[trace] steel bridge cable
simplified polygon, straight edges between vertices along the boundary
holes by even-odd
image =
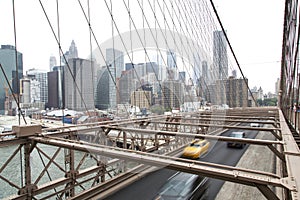
[[[110,10],[106,0],[105,1],[105,3],[108,11],[111,17],[112,21],[112,26],[115,26],[116,29],[120,38],[122,44],[128,57],[130,60],[130,62],[133,63],[133,61],[130,57],[130,54],[127,48],[123,39],[123,37],[122,37],[116,22],[113,16],[113,14],[112,10]],[[135,72],[139,82],[141,85],[142,87],[142,83],[139,77],[138,76],[137,71],[135,69],[134,65],[132,63],[133,67],[134,71]],[[149,105],[151,105],[149,98],[146,94],[146,91],[143,90],[143,92],[147,100]],[[124,0],[123,1],[123,2],[126,7],[126,4]],[[117,85],[115,81],[115,85],[117,88]]]
[[[297,79],[299,75],[298,73],[298,69],[297,64],[300,64],[297,62],[299,62],[297,58],[299,55],[298,53],[299,51],[300,32],[300,26],[298,26],[297,40],[297,44],[295,50],[295,52],[293,60],[293,66],[291,70],[292,71],[291,78],[289,81],[289,86],[290,86],[288,91],[289,97],[293,97],[291,98],[290,99],[290,105],[293,105],[295,103],[294,94],[294,89],[293,85],[296,85],[295,81],[298,81],[294,78],[296,78],[296,73],[298,76],[297,75]],[[296,102],[298,105],[299,95],[299,87],[297,87],[298,95],[296,97]],[[300,15],[297,17],[299,18],[298,20],[300,21]],[[295,118],[296,120],[296,116],[295,114]],[[297,69],[297,74],[296,72]],[[299,82],[300,84],[300,79]]]
[[[164,24],[170,31],[171,29],[168,22],[167,22],[165,14],[164,13],[166,12],[160,11],[162,12],[164,20]],[[175,46],[179,49],[176,42],[175,37],[176,36],[172,35],[173,34],[175,33],[173,33],[171,34],[173,39]],[[166,33],[165,32],[164,38],[166,45],[168,48],[169,50],[170,48],[167,41],[166,37]],[[175,62],[175,60],[174,55],[171,54],[172,59],[175,64],[175,66],[178,70],[177,62]],[[149,1],[150,0],[148,0],[149,6],[150,6],[153,13],[154,13],[154,10]],[[159,24],[158,25],[162,33],[162,29],[159,22],[158,22],[157,17],[156,19],[158,23]],[[182,58],[183,65],[185,69],[186,68],[185,65],[183,58],[184,57],[180,57]],[[161,7],[159,3],[158,2],[160,9],[161,10],[164,10],[165,5],[164,3],[163,8],[163,9],[161,9]],[[175,27],[175,23],[173,23],[173,29],[176,28],[176,30],[178,29]],[[191,76],[189,73],[189,70],[187,70],[187,72],[191,78]],[[186,87],[188,87],[185,84],[183,85]],[[183,47],[183,43],[181,39],[181,41]],[[194,108],[195,110],[194,104],[192,104]],[[166,27],[165,30],[167,30]],[[171,18],[173,19],[172,16]],[[150,29],[150,26],[149,27]]]
[[[151,29],[149,22],[146,17],[145,13],[141,5],[138,0],[137,1],[139,4],[140,8],[142,11],[142,12],[145,17],[146,22],[148,26],[153,39],[155,40],[156,46],[156,47],[162,58],[163,63],[164,61],[165,66],[167,66],[167,63],[166,63],[160,50],[158,47],[157,39],[156,38],[158,37],[155,37]],[[162,30],[160,25],[157,19],[155,12],[153,11],[153,7],[152,7],[150,2],[149,1],[149,0],[148,1],[148,3],[151,8],[151,9],[154,14],[155,20],[156,20],[159,27],[162,33]],[[166,42],[166,47],[167,45],[169,50],[170,50],[170,46],[169,48],[166,38],[166,32],[165,33],[165,37],[163,34],[164,38],[165,42]],[[165,17],[164,18],[164,23],[166,26],[167,22],[167,21]],[[175,63],[175,67],[178,65],[176,64],[178,63],[174,62]],[[172,57],[174,56],[172,55],[171,55]],[[168,73],[170,73],[169,70]],[[166,31],[166,29],[164,30]]]
[[[290,105],[291,107],[295,106],[297,107],[299,103],[299,89],[300,81],[299,77],[297,63],[299,66],[299,58],[298,60],[299,54],[299,44],[300,30],[300,26],[298,26],[298,29],[296,42],[297,42],[293,59],[289,60],[290,64],[291,67],[289,69],[285,68],[285,72],[286,72],[285,76],[285,80],[286,82],[285,85],[287,92],[287,96],[285,93],[285,102],[281,105]],[[297,90],[296,99],[295,98],[295,92],[294,85],[296,85]],[[294,116],[294,119],[291,119],[296,121],[297,117],[297,111]],[[284,73],[282,71],[281,80],[284,75]],[[298,20],[300,20],[300,15],[298,15]],[[286,76],[289,79],[286,81]],[[294,128],[296,129],[296,124]],[[298,78],[298,82],[296,82],[297,80]],[[297,74],[296,72],[297,69]],[[297,78],[296,80],[294,79]],[[294,109],[289,109],[292,110]],[[290,111],[293,112],[295,111]]]
[[[146,57],[147,58],[150,60],[150,58],[148,54],[145,46],[142,41],[144,41],[141,38],[140,34],[138,33],[137,28],[132,17],[131,16],[130,14],[131,19],[134,26],[137,34],[143,47]],[[146,22],[148,25],[149,29],[150,28],[149,24],[145,15],[143,11],[143,9],[140,3],[139,5],[142,11],[144,17],[142,18],[144,18]],[[161,90],[162,90],[162,86],[161,85],[158,76],[157,78],[157,74],[155,74],[156,78],[157,79]],[[165,100],[166,98],[168,105],[169,103],[169,107],[171,107],[169,101],[168,97],[167,99],[164,93],[161,93],[165,96]],[[153,65],[150,61],[150,64],[153,70],[154,70]],[[126,6],[127,11],[129,10],[125,3],[124,2],[125,8]],[[153,34],[151,30],[150,31],[153,37]],[[164,58],[163,60],[163,56],[162,59],[164,62],[165,64]],[[159,46],[157,45],[156,45],[157,47]],[[145,37],[145,34],[144,35]]]
[[[188,55],[188,59],[189,63],[192,63],[188,52],[186,51],[193,52],[193,49],[201,49],[199,45],[198,40],[195,38],[199,38],[199,36],[195,36],[194,31],[192,31],[196,28],[192,26],[190,22],[190,21],[192,18],[190,16],[189,20],[186,13],[190,13],[192,11],[188,11],[186,8],[185,16],[185,21],[179,9],[179,16],[178,16],[174,10],[174,7],[172,3],[170,4],[172,4],[171,9],[172,7],[172,19],[174,19],[173,14],[175,12],[175,15],[179,22],[180,20],[180,16],[183,21],[185,26],[185,28],[187,33],[185,33],[184,28],[183,30],[181,23],[180,25],[181,31],[182,31],[184,35],[188,35],[189,37],[190,38],[197,43],[197,47],[196,47],[194,42],[190,46],[189,41],[186,36],[186,38],[188,42],[188,46],[189,48],[187,51],[185,48],[185,51]],[[200,73],[199,76],[197,72],[201,72],[199,71],[197,71],[196,68],[199,63],[198,62],[198,57],[200,62],[200,57],[198,51],[196,55],[193,54],[193,61],[194,61],[192,65],[194,66],[194,70],[193,71],[194,77],[191,77],[191,74],[190,76],[192,80],[193,84],[198,85],[198,81],[200,80]],[[173,20],[173,27],[176,26]],[[191,31],[194,36],[193,38],[191,34],[190,33]],[[183,8],[181,4],[180,2],[181,8],[183,11]],[[176,3],[177,8],[179,8],[178,4]],[[199,70],[200,70],[200,66],[199,65]],[[195,83],[193,82],[196,80],[196,82]],[[195,80],[194,80],[195,77],[196,79]],[[169,14],[170,16],[170,11]]]
[[[6,82],[8,85],[13,97],[16,102],[18,102],[18,100],[13,92],[13,90],[8,78],[5,71],[4,70],[2,65],[1,64],[0,62],[0,67],[3,74],[5,78]],[[23,119],[25,123],[26,124],[27,124],[24,114],[22,114]],[[21,111],[20,105],[18,103],[17,107],[18,106],[19,111]]]
[[[117,69],[116,62],[115,47],[114,35],[114,31],[113,16],[111,16],[111,31],[112,39],[113,55],[113,62],[112,60],[113,65],[112,69],[113,71],[115,82],[114,80],[115,84],[115,87],[117,91],[118,89],[118,85],[115,83],[117,83],[116,80],[117,82],[116,78],[117,74],[116,76],[116,67]],[[111,11],[113,11],[112,0],[110,0]],[[114,101],[116,101],[115,103],[117,103],[117,101],[116,97],[115,95]],[[109,89],[110,91],[110,88]]]
[[[174,21],[174,13],[175,13],[177,20],[180,24],[182,33],[186,36],[182,28],[181,21],[177,15],[174,9],[174,6],[171,2],[172,11],[171,9],[172,13],[168,8],[168,6],[164,1],[163,8],[164,9],[166,7],[172,22],[173,28],[173,32],[175,32],[175,28],[178,33],[178,29]],[[181,51],[183,51],[183,47],[188,56],[188,60],[190,64],[190,65],[194,66],[193,65],[189,56],[189,54],[186,49],[181,39]],[[193,78],[189,72],[190,71],[186,69],[187,72],[189,76],[192,81],[193,82],[194,82]],[[192,51],[192,49],[196,47],[194,47],[192,48],[187,39],[188,43],[188,46],[190,51]],[[184,68],[187,68],[184,66],[186,66],[185,62],[183,58],[184,57],[181,57]],[[173,39],[176,46],[179,49],[177,45],[177,43],[173,34]],[[167,25],[170,30],[170,26],[168,22],[164,23]],[[172,58],[175,62],[175,60],[172,54]],[[163,15],[165,15],[165,12],[162,12]],[[197,85],[195,84],[193,83],[193,85]],[[193,106],[195,109],[194,105]],[[195,73],[195,70],[194,71]],[[193,100],[192,101],[193,103]]]
[[[173,34],[178,31],[177,27],[174,21],[174,12],[176,16],[177,15],[175,11],[173,3],[169,3],[171,4],[171,13],[170,10],[168,8],[169,7],[164,1],[163,8],[167,8],[167,10],[172,23]],[[193,66],[189,55],[190,55],[187,51],[185,47],[185,45],[183,45],[182,38],[180,38],[181,46],[181,52],[179,53],[184,54],[182,53],[183,49],[184,49],[188,57],[187,58],[189,64],[187,65],[191,65],[190,68]],[[186,70],[187,73],[192,81],[192,84],[195,85],[194,82],[193,78],[188,70],[184,59],[182,55],[181,57],[181,61],[183,66]],[[190,51],[192,51],[192,48],[186,35],[182,32],[186,37],[187,43]],[[179,72],[178,66],[173,55],[171,53],[171,56],[174,63],[175,61],[175,66],[178,70]],[[171,36],[173,36],[173,40],[176,47],[177,48],[179,49],[174,35]],[[188,97],[190,98],[191,102],[195,101],[190,97],[194,96],[190,94]],[[169,30],[171,28],[168,22],[167,23],[167,20],[165,24],[168,26]],[[177,18],[177,19],[181,27],[181,22],[179,18]],[[195,111],[196,110],[195,106],[193,103],[192,105]],[[165,15],[165,11],[161,14]],[[192,39],[191,36],[190,38]]]
[[[116,29],[119,35],[123,46],[125,50],[127,55],[129,58],[131,63],[133,63],[133,62],[132,58],[130,58],[127,48],[121,35],[115,20],[114,19],[114,24],[116,27]],[[128,15],[129,13],[130,18],[139,38],[139,40],[141,43],[143,45],[141,37],[137,30],[136,26],[134,22],[130,13],[129,11]],[[150,58],[147,52],[145,47],[143,47],[145,53],[148,59],[150,60]],[[107,3],[105,0],[106,6],[111,16],[112,15],[113,15],[111,11],[110,11]],[[124,0],[123,1],[123,2],[127,10],[128,13],[128,8]],[[150,61],[150,64],[152,68],[152,70],[153,68],[154,70],[153,65]],[[136,71],[133,65],[133,68],[136,74],[138,73]],[[150,100],[148,98],[147,95],[145,95],[148,101]],[[140,83],[141,83],[140,79],[139,78],[137,74],[137,76]],[[155,75],[157,76],[156,73]],[[158,81],[158,78],[157,79]]]
[[[179,32],[172,16],[172,15],[174,12],[171,13],[166,4],[165,2],[163,5],[163,9],[164,8],[166,7],[170,17],[171,17],[173,28],[173,30],[179,33]],[[183,44],[182,38],[180,38],[181,46],[185,51],[188,56],[188,59],[189,63],[192,63],[190,57],[189,59],[189,54]],[[176,47],[176,48],[180,49],[178,46],[174,36],[173,34],[173,40]],[[158,3],[160,7],[160,9],[163,15],[165,15],[165,13],[161,8],[160,4]],[[189,74],[189,70],[186,69],[187,73],[188,72],[189,77],[192,79],[192,77],[190,73]],[[168,22],[166,22],[166,27],[167,25],[169,30],[170,28],[170,26]],[[183,66],[186,68],[185,65],[184,61],[182,58]],[[175,62],[174,56],[172,54],[172,58]],[[177,20],[179,21],[181,20],[177,17]],[[171,4],[171,7],[173,7],[173,4]],[[191,48],[192,49],[189,44],[190,50]],[[182,50],[181,49],[181,54],[182,54]],[[176,11],[175,14],[177,16]],[[192,82],[194,82],[193,79]]]
[[[21,117],[21,114],[24,121],[26,125],[27,123],[24,115],[21,111],[20,102],[20,87],[18,66],[17,43],[17,38],[16,21],[15,4],[15,0],[12,1],[13,12],[13,16],[14,32],[15,54],[15,61],[16,75],[15,79],[16,77],[17,90],[17,94],[18,96],[16,98],[14,92],[11,87],[8,79],[6,75],[4,70],[3,69],[1,65],[1,69],[3,73],[5,76],[6,81],[9,86],[10,89],[12,93],[13,97],[17,104],[18,110],[18,122],[20,126],[20,115]]]
[[[184,4],[184,9],[182,5],[180,2],[179,3],[181,5],[182,10],[186,10],[185,15],[187,18],[186,13],[189,13],[190,14],[190,12],[187,12],[187,8],[186,8],[186,5]],[[221,73],[225,75],[228,74],[224,71],[224,69],[222,68],[222,72]],[[223,44],[220,44],[220,45],[223,45]],[[189,21],[188,21],[189,24]],[[225,47],[222,47],[225,48]],[[222,56],[224,56],[222,55]],[[225,58],[226,59],[226,57]],[[178,5],[177,5],[178,6]],[[216,28],[215,28],[216,29]],[[193,30],[193,29],[192,29]],[[197,32],[196,32],[197,33]],[[197,35],[198,35],[198,34]],[[198,36],[197,36],[198,37]],[[218,78],[218,77],[217,78]]]
[[[66,65],[74,82],[76,88],[82,101],[86,111],[87,111],[87,113],[90,117],[90,114],[88,110],[82,94],[82,93],[79,88],[78,84],[76,83],[76,79],[72,71],[71,70],[70,66],[68,62],[68,61],[63,53],[63,51],[61,47],[61,45],[54,30],[49,18],[41,0],[39,0],[40,5],[47,20],[54,37],[59,47],[60,51],[63,56],[64,59],[66,63]]]
[[[152,31],[150,27],[150,25],[146,17],[145,18],[146,22],[150,30],[151,35],[154,40],[155,40],[156,46],[156,47],[162,58],[163,63],[164,61],[165,66],[167,66],[167,64],[164,59],[160,49],[159,50],[157,40]],[[162,30],[158,21],[156,17],[156,14],[154,14],[154,15],[155,19],[156,20],[159,27],[162,33]],[[136,1],[138,2],[140,7],[143,13],[144,16],[145,14],[142,8],[140,3],[139,2],[140,1]],[[165,37],[167,37],[163,35],[167,46],[168,46],[168,50],[169,49],[171,48],[169,47],[166,39]],[[148,3],[151,8],[152,12],[154,13],[150,2],[149,1],[149,0],[148,1]],[[165,26],[167,23],[165,17],[164,19],[165,23],[164,22]],[[176,66],[176,61],[175,64]],[[166,36],[166,33],[165,34]]]
[[[229,61],[228,59],[228,64],[232,71],[233,70],[234,70],[233,66],[230,59]],[[191,6],[190,3],[189,6]],[[206,5],[207,7],[207,4]],[[211,15],[211,12],[210,13]]]
[[[93,88],[92,86],[93,97],[94,101],[95,99],[95,87],[94,72],[93,59],[92,41],[92,36],[90,28],[89,30],[89,39],[90,51],[91,57],[90,55],[91,64],[90,68],[91,68]],[[90,0],[87,1],[88,9],[88,19],[90,25],[91,23],[91,13],[90,8],[91,10],[90,5]]]
[[[190,16],[190,20],[187,19],[187,17],[186,13],[190,13],[191,11],[190,9],[189,12],[186,8],[185,17],[186,22],[184,24],[187,26],[185,26],[190,38],[195,38],[192,40],[196,41],[197,45],[197,49],[202,49],[199,44],[198,41],[200,37],[199,36],[197,32],[196,33],[196,37],[193,30],[196,29],[195,26],[192,27],[191,23],[189,22],[192,18]],[[200,62],[200,57],[198,51],[197,54],[193,56],[195,63],[194,61],[194,65],[197,64],[197,59],[198,57]],[[194,70],[194,73],[196,80],[200,80],[196,70]],[[188,23],[192,28],[190,28],[192,33],[194,37],[191,36],[189,29],[187,25]],[[191,48],[195,48],[196,49],[194,42],[192,47],[189,45],[191,52]],[[202,85],[200,85],[200,89],[201,87],[204,92],[204,88],[203,90]],[[181,19],[182,18],[183,20],[183,18],[180,12]],[[176,15],[177,19],[179,19],[178,15]],[[193,83],[194,82],[194,78],[192,78]],[[206,85],[206,81],[204,81],[205,86]],[[183,8],[180,2],[182,10]],[[202,37],[205,34],[201,34]],[[176,4],[177,6],[178,8],[178,4]],[[171,7],[174,8],[174,6]],[[204,43],[207,44],[207,43],[208,42]],[[208,51],[208,50],[209,49],[205,50]],[[182,30],[184,33],[183,29]],[[199,62],[198,64],[200,64]],[[198,72],[200,72],[199,70]],[[173,17],[172,18],[173,20]],[[197,27],[197,24],[196,25]],[[182,29],[182,26],[181,27]],[[200,71],[200,68],[199,69]]]
[[[143,17],[145,20],[150,31],[152,38],[155,40],[156,46],[157,51],[160,53],[162,60],[163,61],[165,66],[167,66],[167,64],[164,58],[163,57],[163,56],[160,49],[158,48],[157,37],[157,31],[154,33],[156,33],[155,37],[151,29],[150,24],[145,14],[144,10],[143,5],[142,6],[138,0],[137,1],[138,3],[143,15]],[[149,0],[148,1],[148,3],[151,8],[152,12],[153,10],[153,9],[150,2],[149,1]],[[162,86],[161,88],[162,92],[166,99],[168,100],[170,99],[166,98],[165,94],[163,93]],[[153,12],[154,14],[154,18],[156,18],[156,14]],[[160,28],[159,21],[158,23],[155,23],[155,25],[158,24]],[[169,71],[167,71],[170,76],[170,74],[172,72]],[[167,45],[167,41],[165,39],[165,41]],[[168,105],[169,103],[169,107],[171,107],[169,102]],[[176,66],[176,62],[174,62],[175,64]],[[166,21],[165,18],[164,20]],[[144,23],[143,26],[144,28]],[[162,28],[161,31],[162,33]],[[156,22],[156,20],[154,21]],[[170,49],[169,47],[168,49]],[[166,33],[165,34],[166,36]],[[158,81],[158,78],[157,79]]]
[[[61,91],[61,102],[59,102],[59,106],[61,106],[62,112],[63,117],[64,115],[64,102],[63,85],[64,85],[63,80],[64,80],[63,78],[64,74],[62,74],[62,58],[61,54],[60,47],[58,48],[59,58],[59,77],[61,77],[60,84],[61,82],[61,86],[59,86]],[[61,44],[60,29],[60,24],[59,7],[59,0],[56,0],[56,8],[57,24],[57,28],[58,40],[59,44]],[[62,120],[63,125],[64,127],[64,120]]]
[[[184,6],[179,2],[181,9],[187,11],[183,13],[186,13],[184,14],[186,22],[185,23],[186,30],[190,37],[191,37],[190,32],[188,27],[187,25],[189,22],[190,26],[189,27],[193,27],[192,26],[188,19],[187,12],[189,16],[189,18],[193,18],[190,16],[190,12],[187,9],[187,7],[184,3]],[[224,69],[220,69],[222,70],[221,72],[222,74],[227,75],[227,72],[224,71]],[[179,9],[179,17],[180,15],[182,19],[183,17],[181,13]],[[221,86],[222,87],[224,87],[224,83],[225,84],[224,82]],[[192,29],[191,30],[193,34],[193,30],[195,27]],[[179,7],[177,3],[176,2],[176,6]],[[194,34],[194,36],[199,38],[199,36],[196,36]],[[195,33],[198,35],[197,32]],[[198,54],[197,54],[198,56],[200,55]],[[215,78],[220,78],[218,77],[217,77]],[[192,11],[191,7],[190,8]],[[184,32],[183,29],[182,31]],[[196,75],[196,70],[195,73]],[[227,59],[226,57],[225,59]],[[217,74],[219,74],[218,72]]]
[[[240,66],[236,56],[233,50],[233,48],[228,38],[222,23],[216,9],[212,0],[210,0],[212,7],[216,16],[221,27],[227,42],[229,46],[236,63],[240,71],[243,78],[243,80],[244,80],[249,92],[250,93],[252,98],[255,103],[256,106],[258,106],[256,101],[254,97],[252,92],[249,87],[248,82],[247,82],[245,77]]]
[[[13,14],[14,30],[14,35],[15,51],[15,61],[16,77],[15,76],[16,80],[17,91],[16,91],[18,95],[17,97],[18,101],[16,101],[18,109],[18,121],[20,126],[20,111],[21,113],[20,104],[20,86],[18,70],[18,63],[17,46],[17,38],[16,25],[15,6],[15,2],[16,1],[12,0],[13,10]]]
[[[201,17],[196,18],[198,17],[194,16],[196,15],[195,12],[192,12],[192,16],[194,17],[196,24],[196,28],[199,29],[199,27],[202,27],[197,25],[201,23],[202,22],[200,22],[196,19],[201,19]],[[184,13],[188,13],[189,17],[190,16],[190,12],[187,12],[187,8],[185,4],[184,5],[184,9],[181,3],[179,2],[181,6],[181,8],[186,10],[186,12]],[[221,73],[225,75],[226,73],[226,76],[228,72],[225,72],[224,69],[220,69],[222,70]],[[193,11],[192,7],[189,1],[189,6],[191,11]],[[208,10],[207,5],[202,7],[206,7],[207,13],[209,13],[209,14],[212,12],[208,12]],[[214,25],[214,30],[218,29],[217,28],[215,24],[214,23],[215,27]],[[207,42],[204,44],[206,44],[206,48],[207,50],[205,51],[209,51],[207,47]],[[226,55],[222,55],[222,56],[226,56],[226,57],[222,57],[226,59],[227,59],[227,57]],[[199,38],[197,31],[196,33],[197,37]],[[200,7],[198,6],[194,6],[194,8]],[[205,25],[208,23],[202,23]],[[201,32],[202,29],[198,30]],[[230,62],[227,64],[231,64]],[[218,71],[217,74],[219,74]],[[203,35],[202,33],[201,36]],[[216,79],[218,78],[217,76]],[[211,16],[210,14],[209,16]],[[208,29],[207,27],[206,29]],[[220,45],[222,45],[221,43]],[[225,48],[224,46],[223,48]]]
[[[100,51],[100,53],[106,64],[106,66],[110,75],[111,78],[117,90],[118,90],[116,82],[110,70],[109,69],[109,64],[107,63],[104,55],[96,38],[92,28],[90,24],[89,25],[90,29],[97,44],[98,48]],[[106,6],[109,12],[109,13],[113,20],[112,20],[114,24],[119,35],[123,45],[126,50],[126,52],[131,61],[132,64],[133,62],[129,55],[128,51],[124,42],[116,25],[116,23],[112,15],[114,15],[110,11],[109,7],[106,1],[105,2]],[[87,22],[88,24],[88,20],[83,8],[81,4],[80,0],[78,0],[78,2],[84,15]],[[127,109],[123,103],[123,105],[124,107],[127,112],[128,117],[129,116],[128,113],[129,113]],[[147,95],[145,95],[148,101],[149,101],[149,98],[148,100]],[[134,71],[137,73],[135,69]],[[139,82],[141,83],[140,79]]]
[[[116,83],[110,70],[109,69],[109,65],[106,60],[104,54],[101,49],[98,41],[93,30],[86,14],[80,1],[81,0],[78,0],[78,2],[83,14],[88,25],[92,35],[95,41],[100,53],[102,58],[105,62],[105,65],[110,77],[112,80],[115,86],[116,86]],[[127,112],[127,116],[129,116],[127,108],[126,108],[124,104],[124,107]],[[117,88],[116,88],[117,90],[119,89]]]

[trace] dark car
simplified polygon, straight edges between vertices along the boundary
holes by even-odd
[[[239,139],[244,138],[245,138],[245,132],[233,132],[231,133],[230,133],[229,137],[236,138],[241,138]],[[242,148],[246,145],[245,144],[237,142],[227,142],[227,147],[231,147]]]
[[[157,196],[153,199],[158,200],[202,200],[207,198],[208,182],[208,178],[193,174],[186,173],[182,172],[178,172],[169,178],[159,191]]]

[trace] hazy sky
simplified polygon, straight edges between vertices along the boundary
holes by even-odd
[[[243,71],[249,81],[250,88],[255,86],[262,87],[265,93],[269,91],[275,92],[275,82],[280,75],[280,66],[283,26],[284,4],[284,0],[214,0],[216,6],[230,41]],[[16,8],[17,44],[18,51],[23,52],[24,71],[33,68],[49,69],[49,58],[52,54],[58,58],[58,47],[38,0],[15,0]],[[79,57],[87,58],[90,48],[88,27],[77,0],[65,0],[60,2],[60,24],[61,44],[63,51],[67,51],[73,39],[74,39],[78,49]],[[94,30],[98,35],[97,39],[99,43],[103,42],[111,37],[111,30],[106,30],[102,27],[111,27],[111,21],[104,2],[99,0],[91,0],[92,4],[91,12],[95,15],[91,22],[94,26]],[[14,40],[12,6],[12,1],[8,0],[0,0],[0,44],[9,44],[14,45]],[[57,31],[56,20],[56,1],[42,0],[53,26],[54,30]],[[123,21],[122,17],[126,19],[127,23],[120,23],[119,27],[121,31],[128,29],[128,16],[124,8],[116,17],[116,21]],[[118,9],[116,5],[124,2],[120,0],[113,4],[113,10]],[[81,1],[87,13],[86,1]],[[96,47],[94,40],[93,47]]]
[[[249,78],[249,83],[250,87],[256,86],[258,87],[262,87],[265,93],[269,91],[274,92],[275,90],[275,81],[280,77],[281,57],[283,29],[284,5],[285,1],[281,0],[217,0],[215,3],[220,16],[227,31],[228,36],[242,69],[244,74]]]

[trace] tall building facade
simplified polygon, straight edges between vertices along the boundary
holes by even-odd
[[[170,68],[177,68],[176,59],[176,55],[174,51],[173,50],[169,50],[168,52],[167,50],[167,66]]]
[[[41,92],[40,87],[40,83],[39,81],[35,79],[31,79],[30,82],[30,89],[31,99],[31,103],[36,103],[41,102],[41,99],[40,94],[41,96],[40,90]]]
[[[218,80],[213,84],[208,86],[209,90],[208,92],[210,101],[215,105],[219,105],[226,104],[231,108],[238,107],[248,107],[248,94],[247,85],[244,80],[245,79],[236,79],[233,77],[229,77],[229,79],[223,80]],[[247,78],[246,81],[248,81]]]
[[[227,79],[226,82],[226,91],[227,101],[227,105],[232,108],[237,107],[248,107],[248,92],[247,83],[245,83],[245,81],[248,82],[248,80],[241,79],[237,79],[233,77],[229,77],[228,81]]]
[[[124,69],[124,56],[123,52],[112,48],[108,48],[107,50],[106,48],[106,63],[108,64],[109,76],[108,86],[109,88],[109,104],[111,108],[116,108],[117,106],[117,90],[116,86],[117,82],[117,79],[121,77],[121,74]]]
[[[31,83],[30,78],[29,80],[26,76],[25,78],[20,79],[20,90],[21,102],[24,103],[31,103],[31,89],[30,91],[31,87]]]
[[[220,80],[227,79],[228,77],[228,61],[227,48],[227,44],[225,36],[223,31],[214,31],[213,36],[213,63],[214,77],[212,77],[216,80]]]
[[[0,52],[0,63],[8,79],[11,83],[11,86],[13,90],[13,94],[14,93],[19,95],[20,89],[19,79],[21,79],[23,75],[23,57],[22,53],[18,52],[15,51],[15,47],[11,45],[1,45]],[[0,82],[1,80],[0,89],[0,114],[4,114],[5,112],[5,108],[6,92],[7,90],[10,95],[9,86],[7,82],[6,82],[4,74],[1,71],[0,76]],[[16,68],[18,69],[18,73],[16,73]],[[17,62],[16,61],[17,58]],[[17,63],[17,67],[16,66]]]
[[[59,88],[59,82],[60,84],[59,77],[59,71],[52,71],[47,73],[48,81],[48,100],[47,107],[52,108],[60,108],[59,101],[59,95],[60,97]]]
[[[57,88],[54,89],[57,90],[55,89],[59,90],[54,92],[57,93],[58,99],[58,108],[64,108],[64,104],[63,87],[63,75],[64,69],[63,71],[63,66],[54,66],[53,68],[53,72],[58,72],[56,73],[58,74],[54,73],[53,78],[56,83],[54,84],[57,84]],[[52,81],[51,77],[50,80],[48,77],[48,80],[52,82]],[[48,96],[50,95],[48,91]],[[48,102],[49,104],[49,99]]]
[[[119,99],[118,104],[128,104],[130,101],[130,97],[131,93],[137,89],[137,84],[135,79],[134,70],[126,70],[128,71],[123,71],[122,75],[118,82],[119,94]]]
[[[78,58],[78,51],[75,43],[73,39],[69,48],[69,51],[65,52],[64,57],[63,55],[61,59],[62,63],[66,64],[67,63],[69,59]]]
[[[57,65],[56,57],[54,56],[50,56],[49,63],[49,70],[52,71],[53,71],[53,67]]]
[[[164,81],[162,84],[162,95],[163,105],[165,109],[179,109],[181,104],[183,104],[184,100],[184,94],[183,85],[180,81],[176,80],[167,80],[169,81]]]
[[[115,76],[116,78],[120,78],[123,70],[124,70],[124,54],[123,52],[116,49],[111,48],[107,48],[109,49],[106,49],[106,60],[107,64],[111,66],[112,71],[115,71]]]
[[[207,61],[202,61],[202,75],[203,79],[207,85],[209,82],[209,73]]]
[[[133,91],[131,94],[131,104],[132,106],[136,106],[140,108],[145,108],[149,109],[152,103],[151,92],[152,91],[139,90],[137,91]]]
[[[199,80],[201,76],[202,72],[201,65],[201,60],[199,54],[193,54],[193,79],[192,79],[194,84],[196,84]]]
[[[46,104],[47,104],[48,100],[48,84],[47,71],[38,69],[29,69],[26,73],[26,74],[28,77],[28,78],[37,80],[40,84],[40,101]]]
[[[108,70],[107,70],[106,66],[103,66],[97,73],[97,78],[96,97],[96,108],[101,109],[101,110],[108,109],[110,105],[109,104],[109,79],[110,79]]]
[[[79,111],[84,111],[87,109],[94,109],[95,102],[94,99],[94,79],[92,78],[94,74],[93,69],[94,62],[93,61],[77,58],[73,58],[69,60],[69,67],[64,66],[64,84],[65,108],[71,109]]]

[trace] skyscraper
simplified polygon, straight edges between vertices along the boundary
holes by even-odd
[[[180,81],[176,80],[167,80],[169,81],[164,81],[162,84],[162,93],[163,105],[165,109],[179,109],[181,104],[183,104],[184,96],[183,84]]]
[[[117,104],[117,92],[116,85],[117,79],[121,77],[121,74],[124,69],[124,56],[123,52],[112,48],[108,48],[107,50],[106,48],[106,63],[108,64],[109,76],[108,86],[109,88],[109,104],[111,108],[116,108]]]
[[[13,93],[18,94],[20,86],[19,85],[19,79],[21,79],[23,75],[23,58],[22,53],[18,52],[15,52],[15,47],[11,45],[1,45],[0,52],[0,64],[1,64],[6,75],[9,81],[13,82],[12,83],[11,87],[13,88]],[[9,87],[7,82],[6,81],[3,73],[1,71],[0,76],[0,114],[4,114],[6,93],[6,89],[8,91]],[[18,73],[16,73],[16,58],[17,60],[17,65]],[[17,53],[17,55],[14,54]]]
[[[209,74],[207,61],[202,61],[202,75],[203,79],[206,83],[207,84],[208,84],[209,78]]]
[[[93,73],[94,67],[93,69],[94,62],[92,61],[79,58],[73,58],[69,60],[69,67],[64,65],[64,84],[65,104],[65,108],[72,109],[79,111],[86,111],[86,109],[94,109],[94,81],[93,77],[94,71]]]
[[[32,79],[36,79],[40,84],[40,101],[45,103],[45,105],[48,101],[48,83],[47,72],[43,70],[37,69],[29,69],[26,73],[29,78]]]
[[[215,71],[213,79],[218,80],[227,79],[228,77],[228,63],[227,48],[227,44],[225,36],[223,32],[224,31],[214,31],[213,36],[213,67]]]
[[[192,76],[193,80],[193,83],[196,84],[199,80],[201,76],[201,70],[202,72],[201,65],[201,60],[199,54],[193,54],[193,63],[194,61],[193,68],[193,78]]]
[[[114,70],[115,70],[116,78],[120,78],[123,70],[124,70],[124,54],[123,52],[116,49],[111,48],[107,48],[109,49],[106,49],[106,61],[108,65],[111,65],[111,69]]]
[[[76,58],[78,58],[78,53],[76,45],[74,41],[73,39],[69,48],[69,51],[65,52],[64,57],[63,55],[61,59],[62,63],[66,64],[67,63],[69,59]]]
[[[53,71],[53,67],[57,65],[56,58],[55,56],[50,56],[49,63],[49,67],[50,71]]]
[[[48,79],[48,100],[47,107],[52,108],[60,108],[59,101],[59,95],[60,97],[59,88],[59,83],[60,85],[59,76],[59,71],[55,70],[56,71],[51,71],[47,73]]]
[[[180,73],[179,71],[179,81],[184,84],[186,84],[186,72],[185,71],[181,71]]]
[[[178,67],[176,65],[176,55],[174,51],[173,50],[169,50],[168,52],[167,50],[167,66],[170,68],[174,68]]]
[[[248,93],[247,86],[246,82],[248,82],[247,78],[245,83],[245,79],[236,79],[232,76],[228,78],[230,79],[222,80],[217,80],[214,84],[207,86],[209,87],[209,91],[210,99],[212,103],[218,105],[227,104],[230,108],[239,107],[248,107]]]
[[[101,109],[108,109],[110,105],[109,102],[109,79],[110,79],[108,70],[106,66],[104,66],[98,71],[97,72],[97,78],[96,97],[96,108]]]
[[[137,86],[136,84],[137,80],[133,77],[135,77],[135,73],[133,69],[125,71],[124,70],[121,77],[119,80],[119,102],[117,103],[125,104],[130,102],[130,96],[132,92],[136,90]]]

